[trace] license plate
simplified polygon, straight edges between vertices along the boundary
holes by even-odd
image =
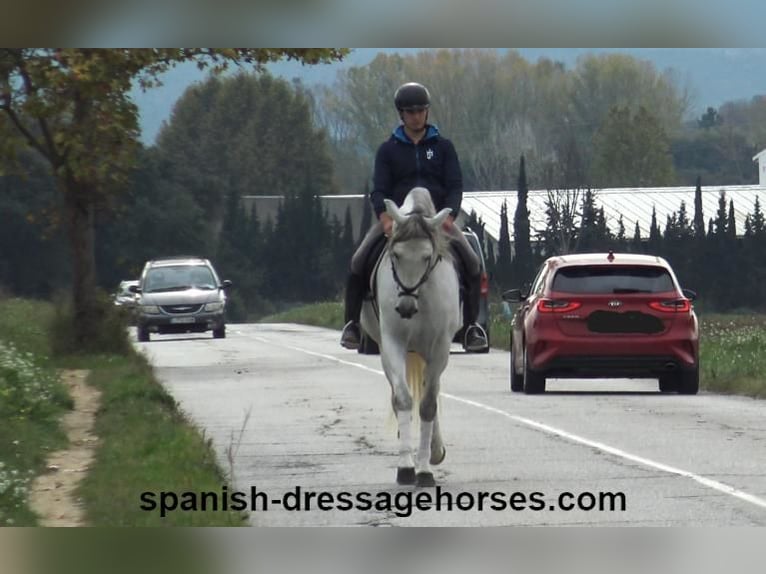
[[[185,324],[192,323],[196,322],[194,317],[178,317],[176,318],[172,318],[171,317],[170,322],[174,324]]]

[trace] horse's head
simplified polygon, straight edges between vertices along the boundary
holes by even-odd
[[[394,280],[398,288],[398,300],[395,310],[405,319],[411,318],[418,310],[418,291],[428,279],[433,269],[446,252],[447,240],[441,230],[442,225],[452,211],[447,207],[434,216],[434,207],[428,195],[428,203],[423,205],[406,201],[401,211],[393,201],[385,200],[386,209],[394,221],[393,231],[389,244],[389,252]],[[405,213],[408,208],[412,210]]]

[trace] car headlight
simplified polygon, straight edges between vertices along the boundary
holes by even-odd
[[[142,305],[141,309],[143,313],[148,314],[159,314],[160,312],[159,307],[155,305]]]
[[[210,312],[214,312],[219,311],[223,309],[223,303],[221,302],[210,302],[212,303],[208,303],[204,306],[204,310]]]

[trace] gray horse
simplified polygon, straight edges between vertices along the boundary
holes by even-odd
[[[373,280],[378,306],[378,315],[370,302],[364,302],[361,319],[363,330],[379,343],[383,369],[392,389],[392,406],[397,418],[400,443],[397,483],[432,487],[435,483],[430,465],[440,464],[446,455],[439,428],[438,403],[441,376],[448,364],[452,339],[461,324],[461,307],[459,303],[459,279],[448,248],[448,237],[441,227],[451,211],[447,208],[436,214],[428,189],[417,187],[409,192],[401,208],[391,201],[385,200],[387,212],[395,219],[392,234]],[[412,415],[415,408],[419,409],[420,437],[416,455],[413,462],[412,433]]]

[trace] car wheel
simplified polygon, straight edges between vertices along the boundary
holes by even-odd
[[[510,360],[510,390],[513,392],[522,392],[524,389],[524,378],[523,374],[518,373],[515,368],[515,358],[513,349],[513,345],[511,343]]]
[[[217,339],[221,339],[226,337],[226,330],[225,325],[218,329],[214,329],[213,332],[213,337]]]
[[[138,327],[137,330],[137,338],[139,342],[149,342],[150,340],[150,334],[148,328],[142,327]]]
[[[357,350],[358,354],[376,355],[380,354],[379,345],[372,339],[362,330],[360,344]]]
[[[694,369],[681,371],[678,376],[678,393],[686,395],[696,395],[699,390],[699,364]]]
[[[524,354],[523,369],[523,389],[525,394],[537,394],[545,392],[545,377],[540,373],[530,370],[527,358],[527,352],[525,348]]]
[[[678,386],[676,378],[672,375],[661,375],[659,378],[659,391],[662,393],[672,393],[678,391]]]

